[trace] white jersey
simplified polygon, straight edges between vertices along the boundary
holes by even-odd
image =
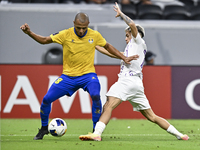
[[[126,56],[139,55],[139,57],[137,60],[133,60],[132,59],[131,64],[127,64],[126,65],[124,61],[121,62],[121,70],[119,74],[117,75],[119,76],[118,81],[113,84],[105,96],[109,96],[113,97],[118,98],[123,101],[129,101],[132,105],[134,109],[134,111],[138,111],[147,109],[151,108],[149,102],[144,93],[144,89],[142,79],[142,70],[144,62],[145,54],[147,49],[144,40],[140,37],[139,33],[138,33],[136,38],[132,38],[125,48],[124,55]]]
[[[145,55],[147,51],[147,48],[145,42],[141,37],[139,33],[138,33],[135,39],[133,36],[132,38],[127,45],[124,52],[124,55],[128,57],[131,56],[135,55],[139,55],[139,58],[136,60],[132,60],[130,63],[132,64],[126,64],[122,59],[121,63],[121,67],[120,72],[118,75],[119,77],[124,76],[133,76],[137,75],[141,77],[142,77],[142,70],[144,63]]]

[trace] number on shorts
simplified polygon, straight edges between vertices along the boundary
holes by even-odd
[[[56,84],[60,83],[63,79],[62,78],[58,78],[55,82]]]

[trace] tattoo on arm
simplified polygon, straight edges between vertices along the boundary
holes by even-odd
[[[121,18],[125,21],[127,25],[130,25],[128,24],[132,22],[132,21],[129,17],[122,13],[120,13]]]

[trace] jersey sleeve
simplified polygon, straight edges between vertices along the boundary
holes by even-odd
[[[142,45],[145,50],[147,49],[145,42],[140,35],[138,31],[137,37],[136,35],[136,38],[133,37],[134,40],[137,44]]]
[[[54,43],[57,43],[62,45],[63,42],[67,33],[66,34],[67,30],[63,30],[61,31],[50,35],[51,38]]]
[[[102,47],[104,47],[106,45],[106,41],[104,37],[103,39],[103,36],[97,31],[96,30],[97,34],[97,41],[96,45],[98,45]]]
[[[142,39],[139,33],[139,31],[135,39],[133,36],[133,38],[137,44],[138,44],[142,43]]]

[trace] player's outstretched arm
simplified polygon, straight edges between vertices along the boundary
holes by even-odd
[[[135,39],[138,33],[138,31],[134,22],[134,21],[127,16],[122,12],[121,11],[119,7],[117,2],[114,3],[116,4],[112,7],[114,7],[114,11],[117,12],[116,16],[114,17],[121,17],[125,22],[128,26],[130,26],[133,37],[135,37]]]
[[[42,44],[48,44],[53,42],[50,36],[45,37],[34,33],[34,32],[31,31],[29,26],[26,22],[25,24],[20,27],[20,28],[24,33],[28,35],[33,39],[39,43]]]
[[[116,56],[116,58],[122,59],[126,64],[130,64],[130,61],[138,59],[138,57],[140,56],[136,55],[129,57],[124,56],[123,53],[122,53],[119,51],[114,47],[110,44],[108,43],[106,43],[106,45],[104,47],[108,52],[115,56]]]
[[[110,57],[120,59],[120,58],[108,52],[105,48],[98,46],[94,47],[100,52],[103,54],[104,54]],[[121,52],[122,54],[124,53],[122,52]]]

